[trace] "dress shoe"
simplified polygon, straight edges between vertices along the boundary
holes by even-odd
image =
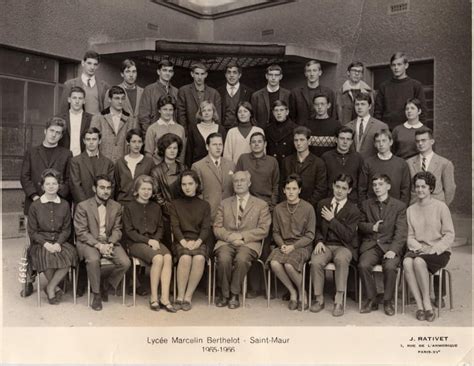
[[[335,317],[339,317],[343,315],[344,315],[344,310],[343,305],[339,303],[335,303],[334,306],[332,313],[333,316]]]
[[[228,305],[228,298],[224,297],[219,297],[216,303],[216,306],[219,307],[224,307]]]
[[[56,288],[55,292],[55,296],[59,302],[61,301],[64,294],[64,291],[60,288]]]
[[[95,294],[94,292],[91,307],[93,310],[98,311],[102,310],[102,298],[101,294]]]
[[[314,313],[317,313],[321,311],[325,308],[325,303],[321,303],[317,301],[315,301],[311,306],[310,311]]]
[[[176,313],[177,311],[177,310],[171,303],[165,304],[164,304],[160,302],[160,307],[161,307],[167,311],[167,312],[172,313]]]
[[[23,297],[29,297],[33,292],[33,284],[30,282],[29,282],[24,285],[22,291],[21,289],[20,296]]]
[[[109,285],[108,283],[104,283],[101,288],[101,293],[102,301],[104,302],[108,302]]]
[[[160,310],[160,303],[157,301],[151,301],[150,299],[149,306],[152,311],[156,311],[156,312]]]
[[[367,300],[365,304],[362,307],[360,311],[360,313],[364,314],[365,313],[371,313],[369,312],[374,311],[378,310],[378,303],[377,303],[373,300]]]
[[[183,301],[181,307],[182,310],[184,311],[188,311],[192,309],[192,304],[188,301]]]
[[[182,309],[182,301],[180,300],[175,300],[173,306],[174,304],[174,307],[177,311]]]
[[[298,301],[297,304],[297,308],[299,311],[303,311],[303,305],[302,301]],[[304,310],[307,310],[309,308],[309,304],[308,301],[305,301]]]
[[[425,311],[421,309],[418,309],[416,312],[416,319],[420,321],[424,321],[425,319]]]
[[[59,300],[54,296],[51,298],[50,298],[46,288],[44,288],[44,291],[47,297],[48,301],[49,304],[53,305],[57,305],[59,304]]]
[[[228,308],[231,309],[235,309],[239,307],[240,307],[239,295],[236,295],[232,294],[230,299],[228,303]]]
[[[432,322],[434,321],[436,316],[435,315],[434,311],[432,310],[426,310],[425,313],[425,318],[428,322]]]
[[[296,310],[298,306],[298,304],[296,300],[290,300],[288,304],[288,309],[294,311],[292,310]]]
[[[394,307],[391,301],[384,301],[384,310],[385,314],[389,316],[393,316],[395,313]]]

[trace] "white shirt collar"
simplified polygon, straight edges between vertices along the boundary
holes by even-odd
[[[331,206],[334,206],[336,203],[337,202],[338,206],[338,211],[336,213],[338,212],[344,207],[348,200],[347,198],[341,201],[337,201],[336,198],[334,196],[333,199],[331,201]]]
[[[40,198],[40,202],[42,203],[46,203],[50,202],[57,203],[57,204],[61,203],[61,200],[59,196],[55,196],[57,197],[53,200],[49,200],[46,196],[46,194],[43,194]]]
[[[91,87],[94,87],[96,83],[95,75],[91,77],[87,76],[86,74],[82,73],[81,75],[81,79],[84,84],[84,85],[88,85],[87,81],[90,79],[90,83]]]
[[[417,129],[422,127],[424,125],[420,122],[419,122],[415,125],[410,125],[407,120],[403,125],[405,128],[410,129]]]
[[[364,117],[359,117],[358,115],[357,120],[358,124],[361,119],[362,119],[364,126],[364,131],[365,129],[365,128],[370,118],[370,114],[368,114],[368,115]]]
[[[236,195],[237,201],[238,203],[240,199],[244,200],[242,202],[243,207],[245,208],[246,205],[250,197],[250,193],[248,192],[247,194],[242,197],[240,197]]]
[[[226,85],[226,89],[230,96],[231,87],[232,89],[233,87],[235,92],[237,92],[238,91],[240,86],[240,82],[238,82],[234,85],[233,86],[227,83]]]
[[[160,118],[160,119],[156,122],[158,125],[165,126],[176,124],[177,123],[172,120],[171,120],[168,122],[166,122]]]
[[[432,159],[434,155],[434,151],[430,151],[432,152],[425,156],[424,157],[421,153],[420,156],[420,167],[422,166],[423,158],[426,158],[425,165],[427,170],[429,166]]]
[[[99,151],[96,151],[98,152],[94,154],[90,153],[87,149],[85,150],[88,156],[91,157],[99,157]]]
[[[378,158],[381,160],[382,160],[386,161],[391,159],[393,155],[394,154],[390,152],[390,153],[389,157],[383,157],[379,154],[381,153],[377,153]]]

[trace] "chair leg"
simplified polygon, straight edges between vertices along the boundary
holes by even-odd
[[[90,299],[91,296],[90,291],[91,293],[90,285],[90,281],[88,277],[87,284],[87,306],[90,307]]]
[[[132,286],[133,298],[133,305],[135,308],[136,304],[136,275],[137,277],[136,268],[137,267],[136,264],[135,259],[132,259],[133,271],[133,280]]]
[[[403,270],[401,275],[402,297],[402,314],[406,313],[405,312],[405,299],[406,293],[405,295],[406,288],[406,284],[405,273]]]
[[[40,272],[38,272],[37,279],[37,306],[40,307],[41,305],[41,292],[40,277]]]
[[[443,269],[441,269],[439,273],[438,293],[437,315],[439,319],[440,316],[440,312],[442,299],[442,293],[443,275]]]
[[[301,287],[303,295],[301,300],[302,306],[302,307],[301,311],[304,312],[305,308],[305,300],[304,296],[305,288],[305,278],[306,266],[306,262],[303,266],[303,270]]]
[[[72,268],[73,286],[73,302],[75,306],[77,302],[77,295],[76,293],[77,289],[76,278],[76,274],[78,277],[78,269],[76,272],[76,268]]]
[[[278,283],[277,278],[275,273],[273,273],[274,279],[274,286],[275,296],[275,300],[278,296]]]
[[[247,275],[244,277],[243,284],[242,294],[243,298],[243,308],[245,308],[246,301],[247,285]]]
[[[125,305],[126,289],[126,275],[125,273],[123,277],[122,290],[122,305]]]
[[[395,292],[394,296],[395,300],[395,315],[397,315],[398,309],[398,292],[400,277],[400,267],[399,269],[398,267],[397,272],[395,287]]]
[[[176,302],[177,282],[177,265],[173,266],[173,296],[174,302]]]
[[[271,271],[269,267],[267,277],[266,296],[267,294],[267,307],[268,309],[270,304],[271,290]]]
[[[212,263],[210,259],[209,258],[207,262],[208,270],[208,281],[207,288],[208,302],[208,306],[212,305],[211,304],[211,294],[212,284],[211,280],[212,270]]]
[[[311,308],[312,302],[312,292],[313,288],[312,283],[312,278],[311,263],[310,266],[309,281],[308,298],[308,307]]]
[[[450,305],[450,310],[453,310],[453,296],[452,291],[453,287],[452,286],[452,281],[451,274],[448,270],[444,270],[446,271],[446,274],[445,279],[448,280],[448,286],[446,287],[448,290],[449,299]]]
[[[217,263],[218,262],[214,261],[213,276],[212,294],[212,301],[213,305],[215,304],[215,300],[216,284],[216,273]]]
[[[362,285],[360,276],[359,275],[358,282],[358,296],[359,308],[359,312],[361,311],[362,307]]]
[[[267,285],[266,276],[265,263],[259,259],[258,261],[261,265],[262,266],[262,270],[264,282],[265,289],[265,293],[267,293]]]

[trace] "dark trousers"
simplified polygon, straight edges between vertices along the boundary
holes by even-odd
[[[376,246],[362,253],[359,258],[358,267],[358,271],[362,282],[363,290],[366,295],[366,298],[370,300],[375,300],[377,293],[375,280],[372,271],[373,267],[378,264],[382,264],[383,270],[384,292],[384,301],[391,301],[393,297],[395,289],[397,270],[400,263],[400,258],[398,255],[391,259],[387,259],[383,258],[384,254],[383,250],[378,246]]]
[[[215,254],[217,261],[217,280],[220,285],[222,296],[228,298],[231,294],[236,295],[240,294],[243,281],[249,270],[253,260],[257,259],[257,253],[253,250],[245,246],[235,246],[231,244],[226,244],[215,250]]]
[[[265,287],[261,264],[256,261],[253,261],[250,269],[248,275],[249,285],[249,289],[250,289],[257,293],[264,291]],[[269,236],[265,238],[263,245],[260,259],[265,263],[266,259],[267,259],[271,252],[271,247],[270,249],[271,241],[271,237]]]

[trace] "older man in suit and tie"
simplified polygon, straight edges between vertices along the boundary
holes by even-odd
[[[214,251],[216,257],[218,282],[221,289],[221,294],[216,305],[220,307],[228,306],[231,310],[240,307],[239,295],[243,281],[252,263],[258,256],[261,250],[262,241],[268,234],[271,222],[271,216],[266,202],[253,196],[249,192],[251,181],[250,173],[246,171],[239,171],[233,174],[233,184],[235,195],[222,201],[217,211],[213,227],[217,241]]]
[[[265,78],[267,79],[267,85],[261,89],[252,94],[251,102],[255,118],[258,126],[264,129],[269,125],[276,122],[276,120],[272,112],[273,103],[278,100],[284,101],[289,106],[290,91],[284,88],[280,87],[280,82],[283,77],[283,73],[282,68],[278,65],[273,64],[267,67]]]
[[[223,136],[217,132],[209,135],[206,139],[206,147],[208,151],[208,155],[204,158],[196,162],[192,165],[191,169],[197,172],[202,183],[203,191],[202,190],[203,199],[209,203],[211,208],[211,222],[213,222],[219,205],[223,199],[233,196],[233,191],[232,176],[235,170],[235,163],[222,157],[223,145]]]
[[[81,154],[85,148],[82,138],[85,132],[90,126],[93,115],[84,111],[85,96],[85,92],[83,88],[78,86],[75,86],[70,89],[70,93],[68,99],[69,106],[69,111],[61,116],[65,121],[66,125],[62,137],[58,144],[70,150],[74,156]]]
[[[203,101],[208,101],[214,104],[219,116],[219,121],[221,118],[221,96],[217,90],[206,85],[205,81],[208,75],[207,68],[203,63],[196,63],[191,66],[191,76],[193,79],[193,83],[181,87],[178,91],[177,109],[178,111],[178,122],[188,131],[191,125],[197,125],[196,114],[200,106]]]
[[[355,110],[358,118],[346,124],[349,127],[355,132],[355,138],[352,147],[361,155],[364,160],[369,157],[378,154],[373,142],[375,134],[383,129],[388,129],[387,124],[370,116],[370,111],[372,103],[372,98],[370,94],[364,93],[358,93],[355,97]]]
[[[429,128],[425,126],[415,132],[415,138],[416,144],[419,154],[407,160],[412,179],[415,174],[421,171],[430,171],[436,178],[436,185],[432,197],[444,202],[449,206],[454,199],[456,188],[454,177],[454,167],[452,162],[438,154],[434,153],[433,148],[435,141],[433,137],[433,131]],[[413,185],[410,204],[412,204],[416,201],[416,197]]]
[[[128,131],[137,127],[137,121],[135,117],[124,110],[123,105],[126,97],[126,93],[122,87],[118,86],[113,86],[108,93],[110,107],[106,109],[99,115],[94,116],[91,123],[91,127],[97,128],[102,133],[102,142],[100,145],[100,153],[104,155],[115,163],[119,159],[128,153],[128,148],[126,142],[126,136]]]
[[[77,239],[77,249],[80,257],[86,261],[87,272],[93,294],[92,309],[97,311],[102,310],[102,301],[108,301],[108,292],[110,288],[116,289],[131,264],[130,260],[119,242],[122,236],[122,208],[120,204],[110,199],[112,191],[112,180],[106,175],[100,175],[95,178],[93,189],[95,196],[82,202],[77,206],[74,218],[74,223]],[[114,264],[108,279],[101,279],[101,258],[107,258]]]

